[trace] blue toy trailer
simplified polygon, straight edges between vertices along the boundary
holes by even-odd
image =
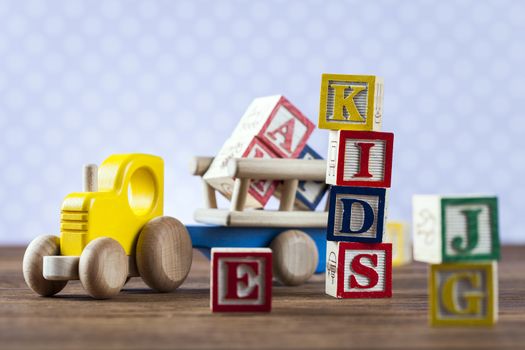
[[[197,209],[194,214],[195,221],[208,225],[187,225],[193,245],[209,257],[212,247],[271,247],[274,253],[274,275],[285,285],[301,285],[315,273],[325,272],[327,211],[307,211],[295,210],[296,193],[299,181],[321,181],[325,180],[326,162],[321,160],[279,159],[230,159],[228,166],[229,176],[234,179],[230,209],[218,209],[215,190],[208,184],[204,182],[206,208]],[[263,180],[282,181],[279,191],[280,201],[279,210],[244,209],[251,180]],[[192,174],[201,176],[205,173],[214,158],[195,157],[192,167]]]

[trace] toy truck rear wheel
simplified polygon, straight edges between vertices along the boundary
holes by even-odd
[[[149,221],[143,228],[138,238],[136,254],[136,261],[138,270],[140,275],[146,284],[151,288],[160,292],[169,292],[174,290],[181,285],[188,275],[192,261],[192,242],[186,227],[177,219],[167,216],[162,216]]]
[[[312,238],[302,231],[298,230],[289,230],[281,233],[273,240],[270,246],[273,252],[273,272],[275,277],[283,284],[289,286],[296,286],[302,284],[308,280],[314,273],[318,264],[318,253],[316,245]]]
[[[43,276],[43,260],[44,256],[54,256],[60,254],[59,237],[52,235],[43,235],[36,238],[30,243],[25,252],[23,259],[23,275],[27,285],[36,293],[42,296],[51,296],[61,291],[66,285],[68,281],[54,281],[46,280]]]
[[[79,261],[79,277],[83,286],[90,296],[97,299],[106,299],[114,296],[118,294],[124,285],[128,276],[128,258],[123,248],[116,240],[106,237],[103,237],[92,240],[83,250]]]

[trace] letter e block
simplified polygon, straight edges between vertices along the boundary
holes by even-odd
[[[384,241],[392,244],[392,265],[395,267],[404,265],[412,261],[412,250],[411,239],[408,224],[404,222],[393,221],[391,222],[387,222],[384,237]]]
[[[344,131],[330,131],[329,136],[328,157],[327,164],[326,183],[333,185],[344,186],[377,187],[386,188],[391,186],[392,161],[394,133],[356,131]]]
[[[369,244],[327,241],[327,272],[325,284],[327,294],[339,298],[388,298],[392,296],[392,248],[390,243]]]
[[[322,129],[341,130],[350,130],[377,131],[381,129],[383,102],[383,79],[375,76],[359,75],[323,74],[322,77],[320,98],[319,119],[318,127]]]
[[[498,223],[498,206],[496,197],[476,196],[478,195],[464,196],[415,195],[413,199],[413,224],[414,260],[436,264],[444,262],[469,261],[498,260],[500,256],[500,249]]]
[[[430,324],[437,326],[491,326],[497,321],[498,313],[497,262],[492,262],[486,263],[454,263],[435,265],[430,266],[429,286]]]
[[[330,190],[329,201],[329,209],[327,231],[327,240],[336,241],[358,242],[367,243],[381,243],[383,239],[384,225],[386,218],[386,214],[387,190],[382,188],[347,187],[337,186],[332,186]]]
[[[272,251],[268,248],[212,248],[211,252],[210,295],[210,304],[212,312],[271,312],[272,290]]]

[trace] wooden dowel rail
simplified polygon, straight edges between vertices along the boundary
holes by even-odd
[[[291,180],[296,179],[302,181],[324,181],[326,176],[326,160],[283,159],[266,159],[242,158],[240,159],[231,159],[228,164],[228,173],[231,177],[238,178],[248,178],[254,180]]]

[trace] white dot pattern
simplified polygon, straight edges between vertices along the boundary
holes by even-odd
[[[348,1],[256,1],[224,0],[216,2],[151,0],[78,0],[54,2],[42,0],[4,0],[0,4],[0,159],[4,165],[0,174],[0,244],[26,243],[38,234],[59,232],[59,209],[64,195],[81,189],[81,171],[83,163],[99,163],[112,153],[141,152],[162,155],[166,164],[165,213],[191,224],[193,210],[201,205],[201,182],[188,174],[187,163],[192,155],[215,155],[253,98],[281,93],[317,124],[321,73],[382,75],[385,83],[383,129],[396,133],[389,218],[410,221],[412,193],[493,193],[499,196],[502,242],[525,242],[519,222],[524,193],[525,108],[525,45],[525,2],[502,0],[444,2],[436,0],[422,2],[381,0],[376,2]],[[327,131],[316,130],[308,143],[320,154],[327,154]]]

